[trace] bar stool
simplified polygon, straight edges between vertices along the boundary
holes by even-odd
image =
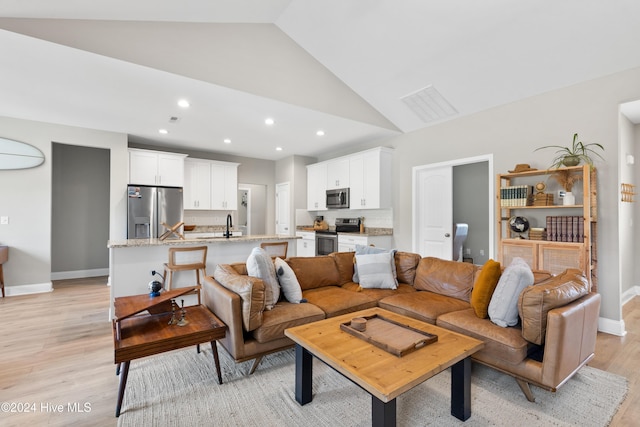
[[[279,257],[283,259],[286,258],[288,247],[288,241],[283,241],[281,242],[264,242],[260,244],[260,247],[263,248],[272,259]]]
[[[202,272],[202,277],[206,277],[206,268],[207,246],[199,246],[197,247],[185,247],[169,248],[169,261],[164,266],[163,282],[166,290],[171,290],[173,279],[173,273],[183,271],[194,270],[196,275],[196,289],[194,293],[198,296],[198,304],[201,304],[200,292],[201,288],[200,272]]]

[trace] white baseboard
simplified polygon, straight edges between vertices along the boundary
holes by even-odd
[[[600,317],[598,323],[598,331],[601,332],[608,333],[613,335],[622,336],[626,336],[626,330],[624,320],[617,321],[610,319]]]
[[[51,272],[51,280],[61,280],[82,278],[106,276],[109,275],[109,268],[101,268],[103,269],[81,270],[70,271],[60,272]]]
[[[48,283],[33,284],[17,285],[9,286],[5,286],[5,292],[6,296],[12,296],[32,294],[49,292],[53,291],[52,282],[46,282]]]
[[[640,295],[640,286],[634,286],[629,289],[622,294],[621,299],[622,306],[623,306],[632,299],[636,296]]]

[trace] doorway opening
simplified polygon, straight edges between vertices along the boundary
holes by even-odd
[[[110,209],[110,150],[99,148],[52,143],[52,195],[51,238],[51,280],[69,279],[109,275],[109,252],[106,244],[109,239]]]
[[[253,235],[266,234],[266,215],[267,189],[266,185],[240,183],[238,186],[238,204],[237,219],[238,229],[245,235]]]
[[[463,257],[475,264],[482,264],[488,259],[494,257],[494,210],[493,155],[481,156],[413,167],[413,218],[412,222],[413,232],[413,251],[424,256],[434,256],[446,259],[453,259],[453,223],[469,223],[468,236],[463,249]]]

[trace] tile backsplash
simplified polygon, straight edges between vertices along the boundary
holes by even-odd
[[[336,218],[347,218],[364,217],[364,223],[365,227],[384,228],[393,228],[393,209],[355,210],[351,209],[345,210],[334,210],[311,212],[301,209],[296,209],[296,226],[302,226],[313,225],[314,220],[317,215],[322,216],[329,226],[334,226]]]

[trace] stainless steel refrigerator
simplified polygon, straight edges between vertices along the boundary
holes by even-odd
[[[159,187],[151,186],[129,185],[127,189],[128,211],[127,239],[144,238],[157,238],[167,230],[162,223],[172,226],[183,221],[183,189],[179,187]],[[183,232],[182,226],[176,231]],[[167,238],[176,238],[175,234]]]

